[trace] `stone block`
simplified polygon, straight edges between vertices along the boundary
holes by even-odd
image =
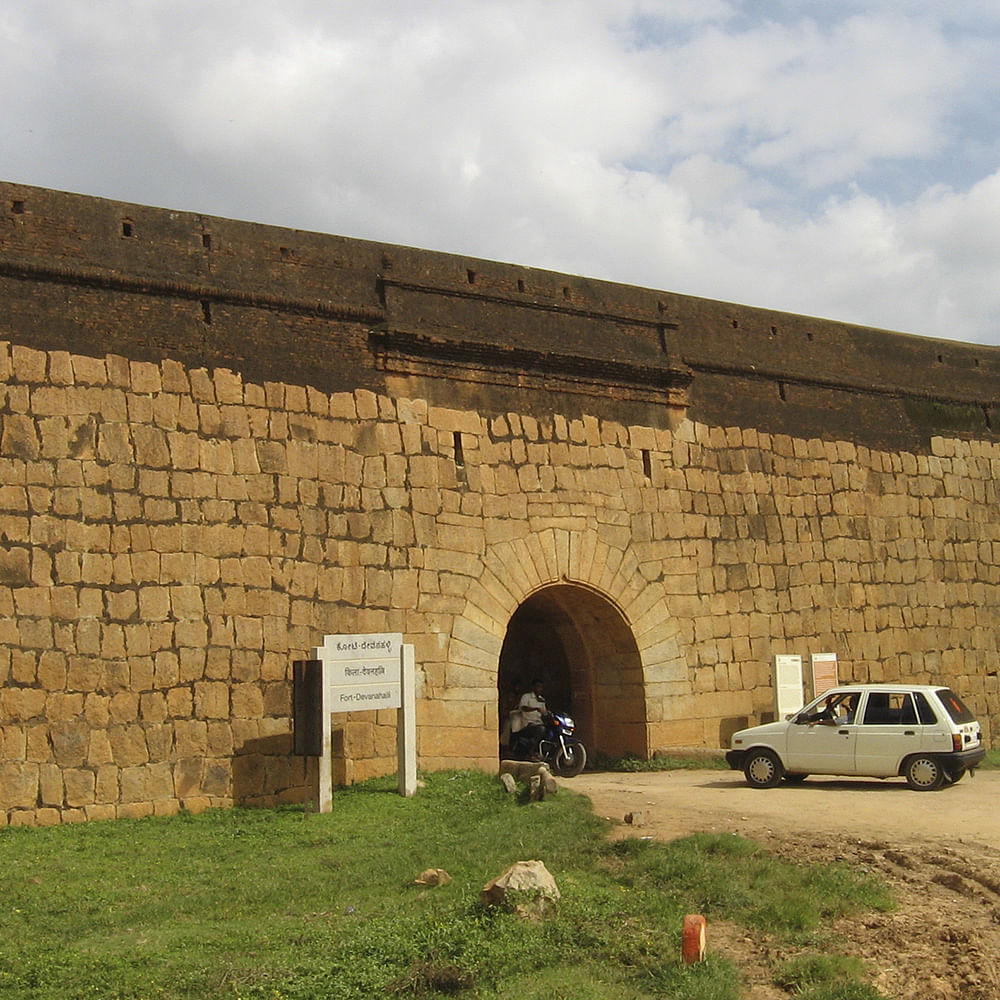
[[[232,755],[235,747],[231,723],[226,722],[208,722],[208,752],[209,756],[227,757]]]
[[[146,743],[145,732],[141,726],[137,725],[121,726],[117,725],[109,727],[108,736],[112,750],[114,763],[120,768],[133,767],[147,763],[149,759],[148,749]]]
[[[119,769],[116,765],[109,763],[98,767],[96,773],[96,785],[95,798],[97,803],[110,804],[113,809],[119,798]]]
[[[59,725],[68,724],[73,724],[73,720],[79,720],[83,714],[84,704],[84,695],[78,692],[67,694],[57,690],[48,696],[46,707],[46,716],[50,723]],[[86,722],[78,723],[87,726]]]
[[[212,719],[219,719],[228,718],[230,714],[230,694],[228,684],[211,681],[203,681],[195,683],[194,688],[195,714],[197,718]]]
[[[43,806],[56,809],[62,809],[64,796],[62,768],[57,764],[40,764],[38,770],[38,801]]]
[[[124,819],[144,819],[154,814],[153,802],[127,802],[123,801],[117,808],[116,813],[117,818]]]
[[[0,809],[33,809],[37,802],[39,793],[39,781],[40,765],[36,763],[20,762],[1,762],[0,767]]]
[[[259,719],[263,714],[264,705],[262,692],[258,684],[237,684],[232,687],[231,696],[231,714],[234,719]]]

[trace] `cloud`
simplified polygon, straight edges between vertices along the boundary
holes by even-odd
[[[748,0],[473,0],[398,0],[377,5],[287,0],[282,5],[181,0],[112,0],[84,7],[72,0],[10,0],[0,36],[6,56],[0,74],[8,114],[0,124],[0,177],[122,199],[493,258],[936,336],[1000,343],[998,219],[1000,150],[995,53],[1000,14],[981,0],[942,5],[924,0],[752,3]]]

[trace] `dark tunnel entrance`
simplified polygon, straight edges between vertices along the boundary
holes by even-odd
[[[538,591],[522,603],[511,617],[501,651],[498,672],[498,734],[522,694],[529,689],[535,677],[544,681],[548,708],[572,714],[577,726],[577,734],[584,742],[592,759],[599,755],[615,758],[630,754],[644,758],[648,755],[644,686],[639,652],[629,626],[613,603],[587,588],[562,583]]]

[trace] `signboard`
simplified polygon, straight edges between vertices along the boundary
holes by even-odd
[[[818,697],[827,690],[837,686],[839,682],[838,677],[837,653],[818,653],[811,655],[811,665],[813,697]]]
[[[804,704],[802,677],[802,656],[795,654],[778,654],[774,656],[773,687],[775,694],[775,711],[777,720],[800,711]]]
[[[313,658],[323,663],[323,677],[331,712],[401,708],[400,693],[402,635],[397,633],[390,634],[332,635],[324,637],[323,645],[313,649]]]
[[[324,636],[323,645],[312,649],[312,659],[294,662],[295,753],[319,757],[318,782],[319,812],[329,812],[332,808],[332,758],[330,717],[332,713],[397,709],[397,751],[400,794],[409,797],[416,792],[415,660],[413,646],[404,644],[400,633],[341,635]]]

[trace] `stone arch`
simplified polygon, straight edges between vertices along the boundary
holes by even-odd
[[[631,548],[619,548],[603,540],[595,529],[575,531],[552,528],[524,537],[496,543],[484,555],[480,577],[470,583],[463,614],[456,619],[448,650],[448,664],[455,678],[497,698],[497,674],[503,645],[511,620],[526,601],[558,623],[563,614],[571,627],[563,630],[569,641],[584,644],[573,651],[589,664],[589,718],[578,721],[595,726],[598,748],[615,755],[628,751],[646,756],[655,748],[660,725],[675,715],[670,706],[675,697],[692,694],[678,628],[661,583],[647,581]],[[632,642],[637,690],[624,696],[638,699],[631,721],[621,725],[597,703],[594,682],[600,671],[595,659],[601,652],[593,640],[601,626],[613,625],[612,634]]]

